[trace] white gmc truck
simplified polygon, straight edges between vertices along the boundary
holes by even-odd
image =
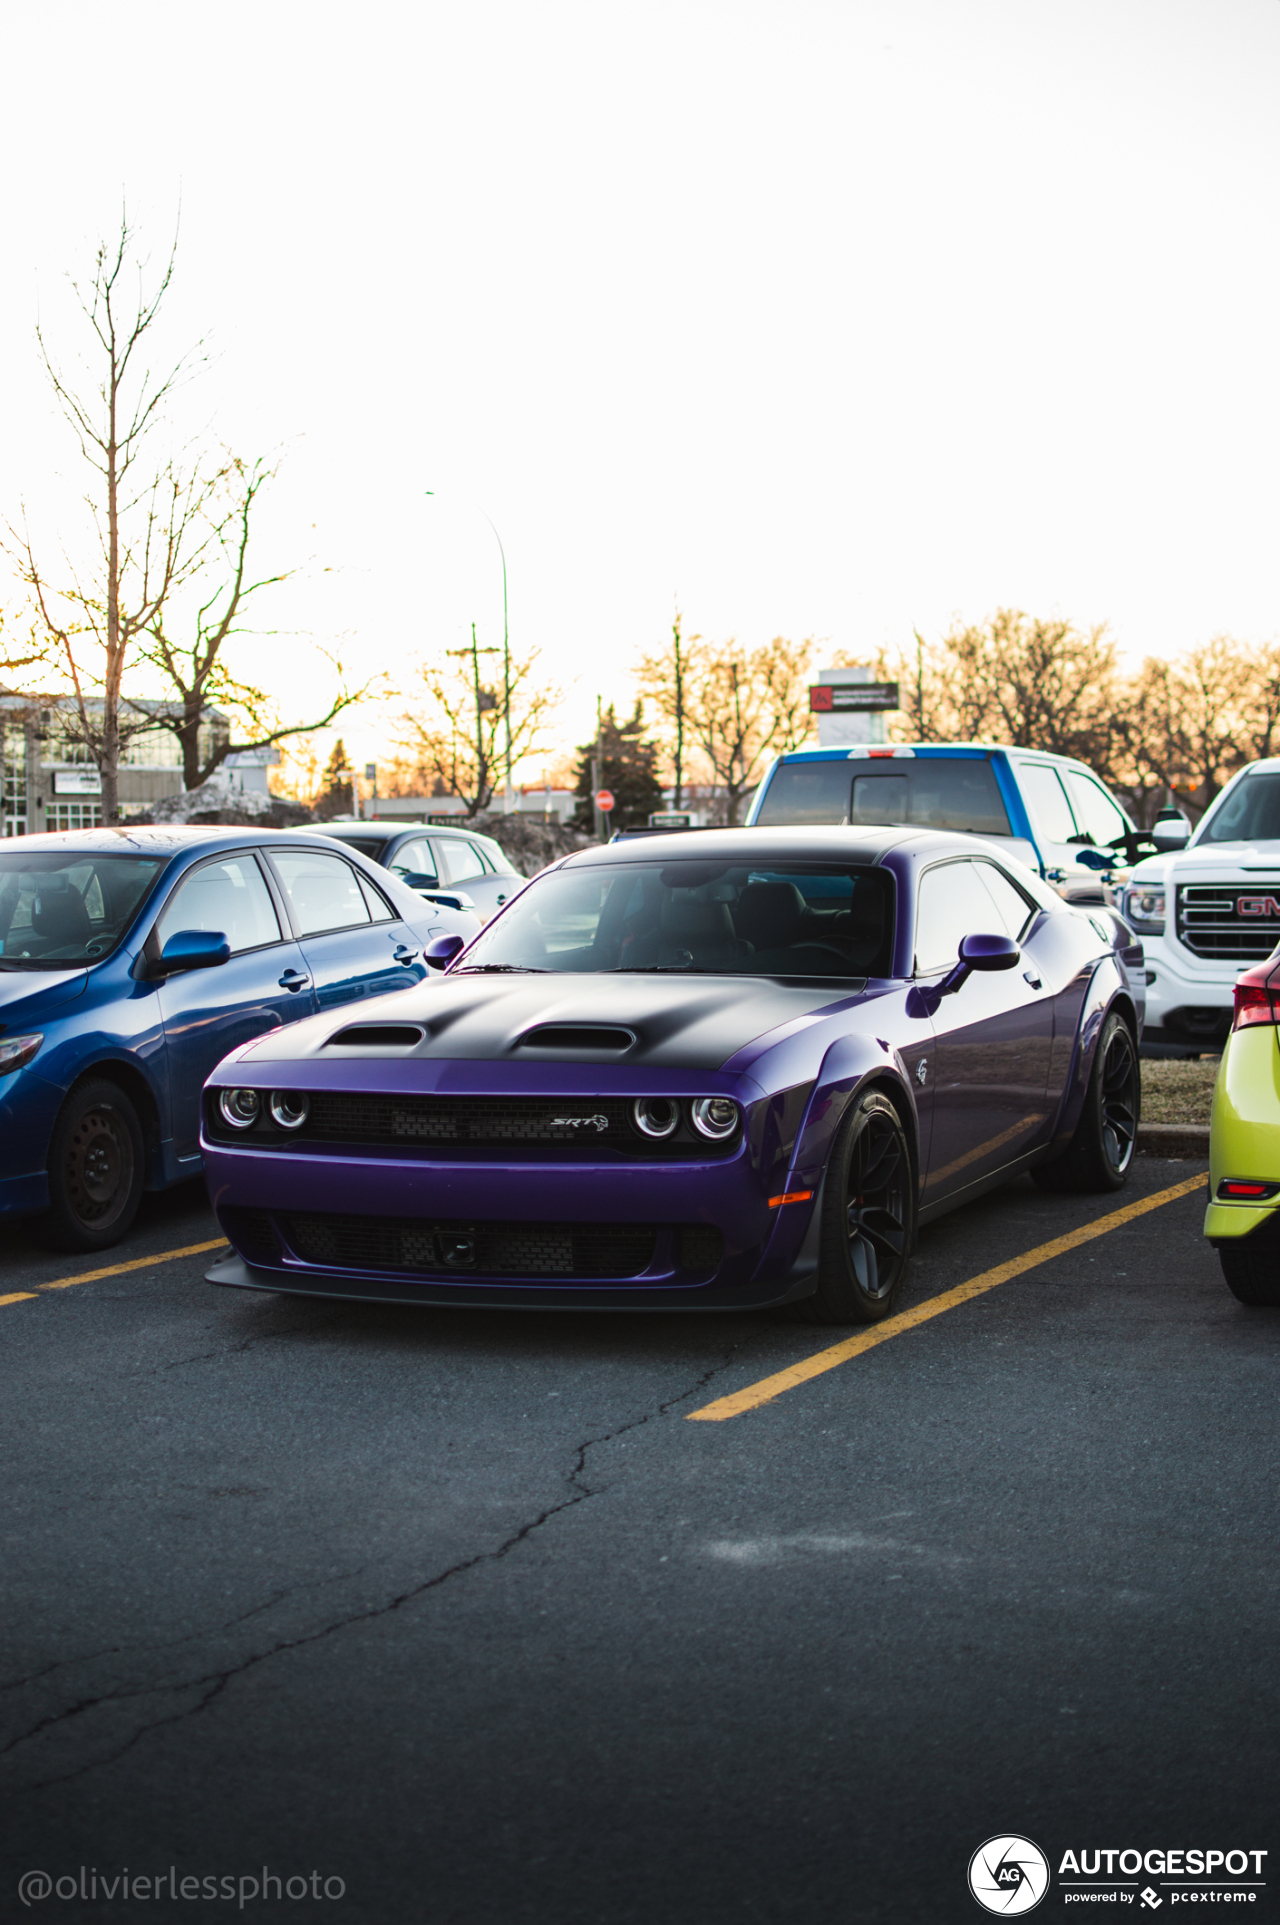
[[[1234,983],[1239,972],[1270,955],[1280,939],[1280,758],[1252,763],[1232,779],[1190,835],[1184,819],[1167,810],[1155,830],[1162,852],[1137,863],[1116,902],[1144,944],[1148,1008],[1143,1043],[1220,1047],[1230,1030]],[[1177,835],[1185,839],[1180,849],[1166,847]]]

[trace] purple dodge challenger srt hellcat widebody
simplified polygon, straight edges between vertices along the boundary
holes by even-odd
[[[582,850],[537,877],[440,975],[394,997],[312,1018],[245,1044],[222,1061],[204,1092],[203,1146],[212,1200],[235,1253],[208,1273],[215,1283],[378,1302],[564,1308],[745,1310],[787,1303],[813,1322],[875,1322],[895,1309],[918,1225],[1024,1170],[1050,1189],[1111,1190],[1124,1183],[1136,1142],[1144,972],[1141,947],[1115,911],[1072,908],[1036,877],[976,838],[918,829],[845,827],[676,833]]]

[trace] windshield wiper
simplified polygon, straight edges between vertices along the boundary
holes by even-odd
[[[455,975],[465,973],[550,973],[546,970],[531,966],[503,964],[488,964],[486,965],[468,965],[450,972]]]
[[[703,974],[736,974],[740,972],[727,969],[718,970],[691,965],[653,965],[621,966],[601,973],[677,973],[682,975]]]

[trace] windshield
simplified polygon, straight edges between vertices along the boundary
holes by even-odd
[[[892,924],[892,880],[884,870],[829,865],[716,863],[693,860],[602,865],[554,871],[531,883],[469,949],[459,971],[700,972],[845,978],[889,974]]]
[[[118,946],[165,860],[106,854],[83,855],[77,852],[24,853],[10,845],[0,853],[0,968],[34,970],[79,968],[102,960]]]
[[[1197,844],[1235,842],[1280,841],[1280,771],[1247,776],[1240,781],[1195,838]]]
[[[817,824],[864,826],[907,825],[1009,837],[1011,828],[991,764],[985,759],[970,757],[887,758],[871,762],[861,757],[856,760],[783,762],[775,769],[754,827]]]

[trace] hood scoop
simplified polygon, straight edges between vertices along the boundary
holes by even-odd
[[[517,1047],[522,1050],[583,1051],[621,1055],[635,1045],[637,1038],[633,1030],[619,1026],[576,1024],[549,1024],[538,1026],[524,1033],[518,1040]]]
[[[326,1046],[337,1046],[357,1048],[392,1048],[409,1049],[421,1043],[426,1033],[422,1026],[406,1024],[357,1024],[345,1027],[328,1038]]]

